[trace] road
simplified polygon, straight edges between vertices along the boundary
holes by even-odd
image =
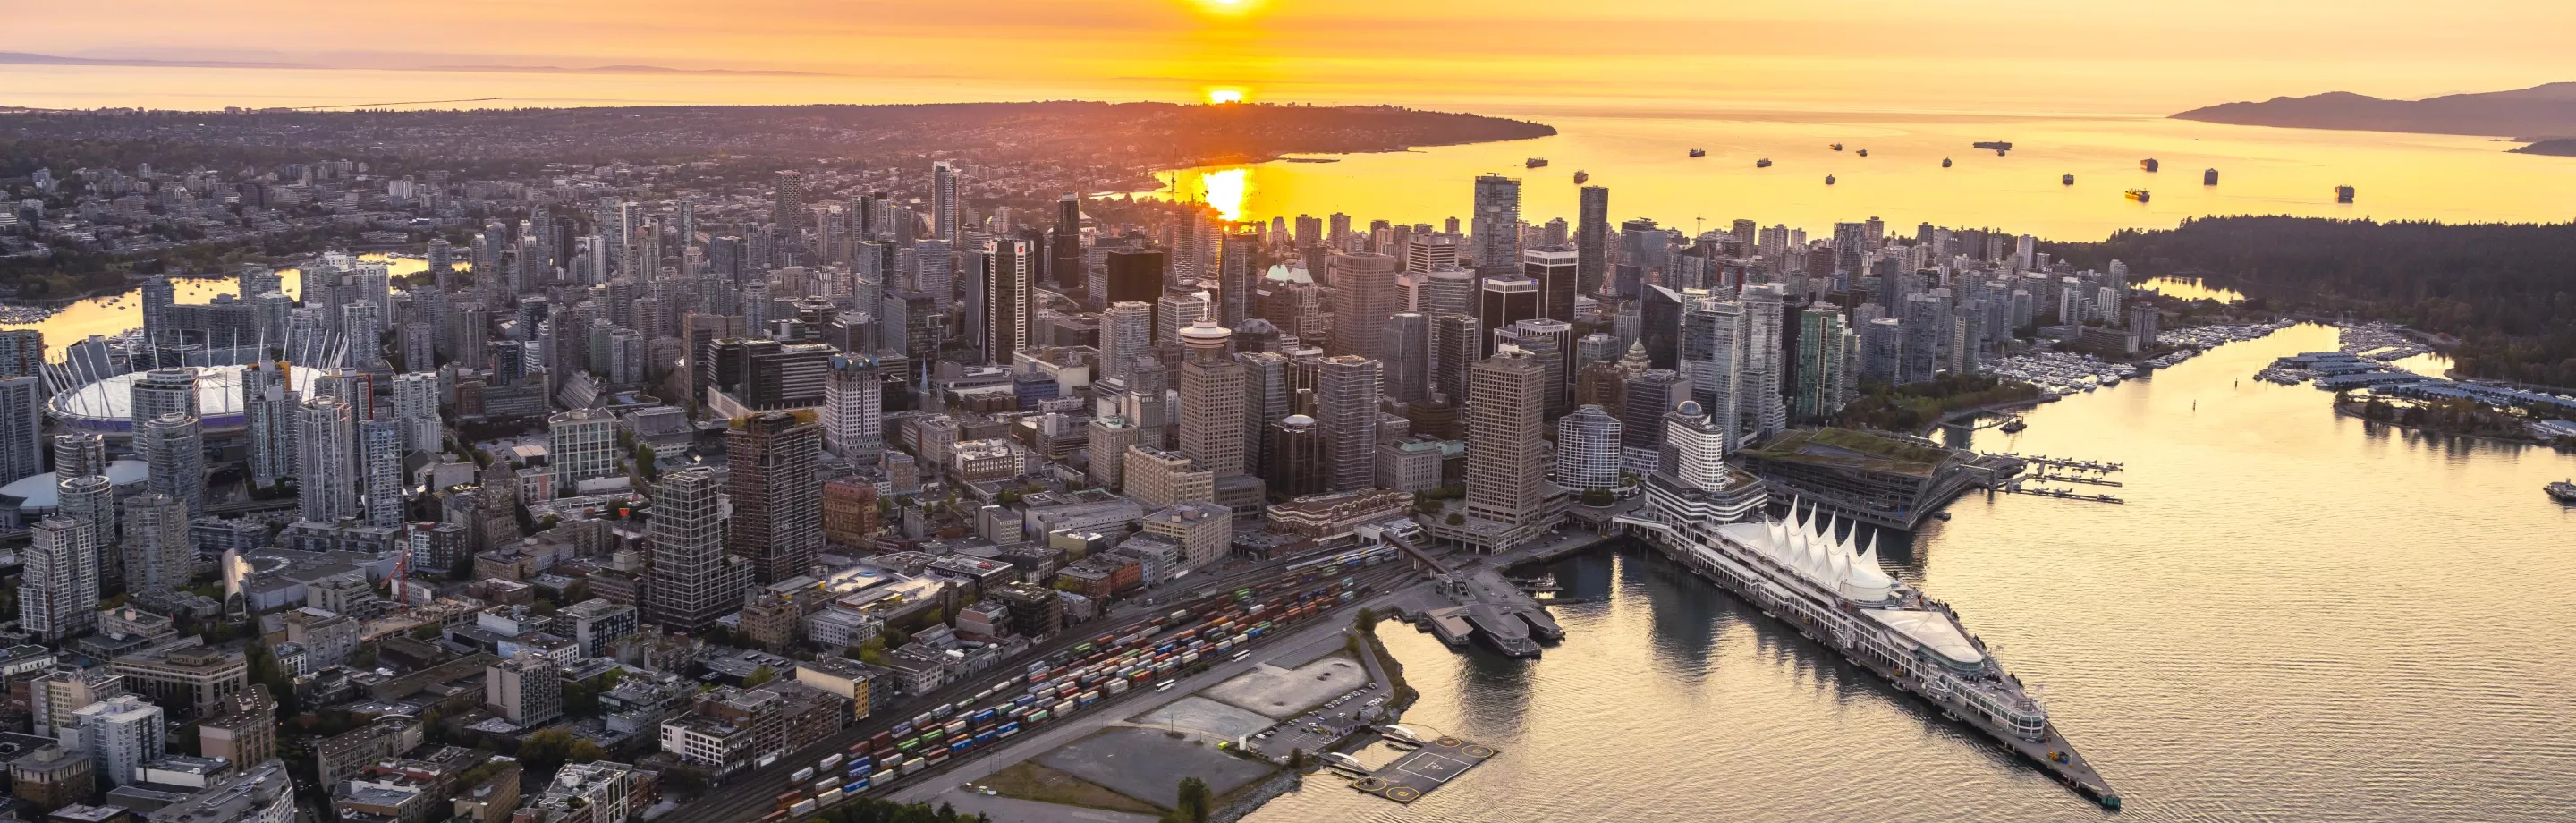
[[[774,810],[777,796],[791,789],[789,775],[830,754],[845,752],[849,746],[890,728],[929,707],[968,700],[995,683],[1020,677],[1024,668],[1015,665],[1071,649],[1102,634],[1124,634],[1160,615],[1157,610],[1139,609],[1119,619],[1105,618],[1067,630],[991,673],[954,684],[923,697],[905,699],[900,708],[869,717],[810,747],[785,755],[769,767],[737,775],[707,795],[655,819],[660,823],[732,823],[755,820]],[[1222,597],[1245,585],[1280,578],[1282,571],[1276,564],[1264,564],[1223,577],[1190,580],[1184,591],[1210,590]],[[1398,563],[1367,572],[1389,576],[1406,571]],[[981,751],[951,759],[944,767],[982,758]],[[1165,606],[1180,601],[1165,595]],[[1129,694],[1157,694],[1149,689]],[[933,769],[923,774],[937,775],[942,769]]]
[[[1283,665],[1275,661],[1301,662],[1342,649],[1349,615],[1362,605],[1383,607],[1390,598],[1381,586],[1380,594],[1320,614],[1299,630],[1265,641],[1263,652],[1239,662],[1229,662],[1180,680],[1172,690],[1132,692],[1116,711],[1085,711],[1074,721],[1050,724],[962,764],[951,764],[943,771],[925,772],[933,778],[909,781],[889,797],[905,803],[929,802],[964,783],[974,783],[1002,769],[1083,738],[1099,730],[1149,712],[1266,665]]]

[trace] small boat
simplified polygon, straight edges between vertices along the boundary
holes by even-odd
[[[2336,198],[2336,202],[2343,204],[2348,204],[2354,202],[2356,192],[2353,186],[2345,185],[2335,187]]]
[[[2576,503],[2576,479],[2548,483],[2545,489],[2552,498],[2560,502],[2569,503]]]
[[[2218,184],[2219,176],[2219,172],[2215,168],[2205,169],[2203,176],[2203,184],[2206,186],[2213,186]]]
[[[1860,149],[1856,151],[1857,156],[1864,157],[1868,157],[1868,150],[1864,149]]]
[[[1688,151],[1688,156],[1694,158],[1704,157],[1706,154],[1705,150],[1700,148],[1693,148]]]
[[[2130,189],[2126,191],[2126,196],[2129,200],[2141,203],[2146,203],[2150,201],[2150,194],[2148,190],[2142,189]]]
[[[1768,168],[1772,166],[1772,162],[1769,158],[1758,159],[1755,165],[1758,168]]]
[[[1844,150],[1844,145],[1838,142],[1829,144],[1830,149],[1837,152]]]
[[[1824,181],[1826,185],[1831,186],[1836,184],[1836,177],[1830,174],[1826,176]]]
[[[1588,182],[1589,178],[1588,172],[1579,170],[1573,176],[1573,182],[1579,185]]]
[[[2022,420],[2015,418],[1999,427],[2002,432],[2009,433],[2017,433],[2026,429],[2027,425]]]
[[[1542,168],[1549,165],[1549,161],[1544,158],[1533,157],[1525,160],[1525,167],[1531,169]]]
[[[2159,161],[2153,158],[2142,159],[2140,164],[2141,169],[2151,173],[2159,171],[2160,167]]]
[[[1951,168],[1954,162],[1949,158],[1944,158],[1941,163],[1942,168]]]
[[[2061,179],[2062,185],[2070,186],[2075,183],[2075,176],[2071,174],[2064,174]]]

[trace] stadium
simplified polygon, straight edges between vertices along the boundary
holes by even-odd
[[[47,412],[64,431],[93,432],[112,439],[131,438],[134,430],[132,395],[134,387],[147,373],[138,371],[106,377],[59,391],[47,403]],[[242,387],[246,365],[186,366],[195,373],[201,425],[209,437],[228,432],[239,432],[246,428]],[[294,368],[287,370],[290,389],[306,397],[312,396],[312,384],[320,369]]]

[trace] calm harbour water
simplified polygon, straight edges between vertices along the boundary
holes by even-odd
[[[50,359],[60,360],[64,346],[92,335],[113,335],[142,326],[140,289],[132,289],[118,295],[78,300],[42,320],[24,323],[0,323],[0,329],[36,329],[43,332]],[[239,295],[239,279],[231,276],[174,279],[174,301],[180,304],[203,304],[223,295]],[[364,261],[388,263],[391,273],[399,278],[427,270],[427,263],[423,258],[374,254],[359,255]],[[283,293],[300,299],[300,268],[279,268]]]
[[[1666,819],[1743,821],[1966,820],[2561,821],[2576,798],[2576,673],[2565,664],[2576,607],[2557,587],[2576,572],[2576,509],[2549,501],[2540,485],[2576,473],[2576,458],[2537,448],[2422,437],[2334,415],[2326,392],[2250,379],[2273,356],[2335,347],[2336,331],[2313,324],[2226,346],[2154,376],[2034,409],[2022,434],[1976,433],[1975,448],[2125,462],[2123,506],[2019,496],[1965,497],[1888,559],[1895,574],[1952,604],[2051,708],[2058,725],[2125,796],[2125,811],[2105,813],[1971,733],[1678,568],[1642,552],[1595,553],[1555,564],[1569,596],[1605,599],[1558,609],[1569,638],[1536,662],[1457,652],[1397,623],[1382,631],[1424,697],[1405,721],[1502,748],[1504,754],[1408,807],[1357,793],[1326,776],[1256,812],[1254,823],[1318,820],[1492,821]]]

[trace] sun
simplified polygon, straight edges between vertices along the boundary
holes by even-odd
[[[1262,0],[1190,0],[1203,11],[1213,14],[1232,16],[1245,14],[1262,4]]]
[[[1211,89],[1206,92],[1207,99],[1212,104],[1242,103],[1245,96],[1243,91],[1238,89]]]

